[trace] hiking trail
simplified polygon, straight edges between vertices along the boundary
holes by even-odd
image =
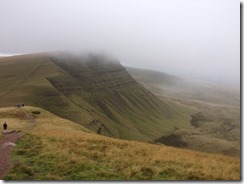
[[[2,178],[7,171],[11,168],[10,155],[13,149],[13,147],[17,144],[15,144],[19,138],[24,135],[24,133],[19,131],[18,131],[5,130],[0,133],[4,134],[4,138],[0,140],[0,179]],[[26,118],[30,123],[26,129],[26,130],[30,130],[31,129],[35,126],[36,122],[32,116],[26,111],[22,108],[17,108],[26,114]]]

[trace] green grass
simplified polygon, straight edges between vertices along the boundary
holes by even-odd
[[[155,90],[157,85],[147,89],[135,81],[119,63],[108,63],[101,61],[96,62],[94,58],[88,61],[78,62],[73,57],[55,58],[51,57],[47,54],[39,54],[9,57],[0,59],[0,75],[1,79],[0,88],[0,106],[13,106],[19,102],[43,108],[63,118],[71,120],[88,128],[93,132],[97,132],[100,126],[102,129],[101,134],[112,137],[130,140],[137,140],[151,142],[158,139],[163,136],[168,136],[173,133],[178,135],[187,142],[190,149],[213,152],[238,156],[240,148],[239,144],[240,140],[240,118],[239,107],[223,105],[209,104],[205,101],[188,99],[174,98],[175,92],[170,96],[164,96],[160,90]],[[213,119],[213,121],[204,122],[202,126],[196,129],[191,126],[191,115],[199,112],[203,113],[208,119]],[[161,79],[159,74],[158,79],[153,75],[153,80],[152,84],[160,82],[170,84],[179,82],[180,79],[167,75],[163,75],[167,80]],[[235,127],[232,131],[225,131],[233,126]],[[9,121],[7,117],[1,121]],[[155,93],[153,96],[149,90]],[[231,121],[227,125],[225,121]],[[186,91],[184,91],[183,96],[186,95]],[[139,72],[138,76],[143,76]],[[150,75],[154,73],[149,72]]]
[[[1,106],[12,106],[19,102],[23,102],[28,105],[38,106],[62,117],[83,125],[95,132],[98,130],[99,126],[104,126],[101,133],[104,135],[126,139],[150,141],[170,132],[176,126],[182,127],[189,126],[189,120],[190,114],[186,113],[177,113],[177,109],[171,108],[168,104],[161,101],[138,83],[130,76],[123,66],[118,63],[112,63],[104,61],[95,61],[100,58],[81,59],[78,60],[71,57],[63,58],[51,56],[47,54],[35,54],[31,55],[16,56],[0,59],[0,75],[2,82],[0,88],[0,102]],[[100,124],[90,125],[90,123],[98,118]]]
[[[40,108],[26,107],[26,109],[29,113],[40,110],[41,114],[35,115],[36,125],[33,129],[29,130],[18,142],[11,156],[13,167],[3,178],[5,180],[240,180],[240,160],[237,158],[224,156],[216,154],[210,154],[151,144],[133,141],[128,141],[101,136],[90,132],[82,126],[67,120],[58,117]]]
[[[240,89],[227,86],[216,85],[202,81],[198,81],[188,80],[166,74],[166,73],[148,70],[131,68],[127,68],[130,74],[141,84],[164,102],[178,114],[179,122],[181,123],[175,123],[174,129],[170,132],[164,132],[160,138],[156,140],[165,144],[184,145],[185,148],[207,152],[218,153],[239,157],[240,155]],[[192,126],[187,123],[191,122]]]

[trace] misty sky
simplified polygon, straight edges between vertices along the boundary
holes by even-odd
[[[197,79],[203,79],[236,85],[240,80],[240,1],[234,0],[0,0],[0,55],[19,53],[26,53],[62,50],[102,52],[112,55],[119,59],[123,65],[158,70],[179,76]]]

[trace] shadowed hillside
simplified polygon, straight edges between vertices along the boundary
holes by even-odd
[[[34,54],[0,58],[0,74],[1,78],[0,89],[0,106],[12,106],[19,102],[23,102],[27,104],[44,108],[55,114],[81,124],[93,131],[105,135],[128,139],[141,140],[145,140],[150,141],[170,131],[177,125],[181,127],[185,127],[190,126],[190,116],[184,114],[178,113],[176,109],[170,108],[167,104],[160,100],[134,80],[122,65],[118,62],[104,56],[98,55],[94,55],[76,56],[68,54]]]

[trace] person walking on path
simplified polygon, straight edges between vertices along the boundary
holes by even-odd
[[[7,130],[8,125],[7,125],[6,121],[3,125],[3,129],[6,130]]]

